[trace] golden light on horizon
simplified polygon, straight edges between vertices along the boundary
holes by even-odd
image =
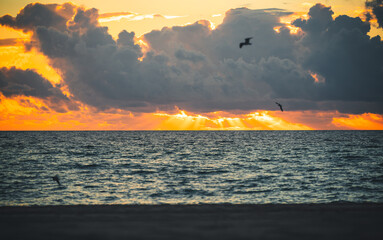
[[[21,97],[7,98],[1,95],[0,116],[0,130],[311,130],[313,129],[303,124],[293,123],[285,120],[279,117],[273,116],[273,113],[268,111],[258,111],[248,114],[234,114],[227,112],[215,112],[204,114],[195,114],[180,110],[176,113],[171,113],[161,112],[134,114],[128,111],[115,109],[108,112],[98,112],[89,107],[82,105],[78,111],[69,111],[61,113],[54,112],[41,100],[31,97]]]
[[[334,118],[332,122],[334,125],[341,126],[345,126],[351,129],[364,130],[383,130],[383,115],[376,114],[370,113],[365,113],[360,115],[350,114],[346,117],[342,117]]]
[[[249,113],[212,112],[204,113],[192,113],[184,110],[180,110],[169,112],[135,113],[126,110],[116,109],[100,112],[92,107],[80,104],[78,111],[56,112],[46,103],[42,100],[32,97],[19,97],[7,98],[2,95],[0,97],[1,104],[0,107],[0,130],[4,131],[9,130],[300,130],[333,129],[383,130],[383,115],[369,113],[357,115],[347,115],[334,112],[297,112],[289,111],[285,112],[275,111],[266,111],[260,110]]]
[[[301,124],[289,122],[281,118],[274,116],[272,112],[268,111],[258,111],[248,114],[239,114],[233,117],[232,114],[224,112],[219,112],[209,113],[204,116],[200,114],[187,113],[185,110],[179,110],[179,112],[175,114],[162,113],[156,113],[153,115],[165,118],[158,127],[157,130],[283,130],[312,130],[312,128]]]

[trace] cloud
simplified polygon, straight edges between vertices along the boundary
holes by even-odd
[[[167,19],[172,19],[186,17],[184,16],[173,16],[169,15],[153,14],[141,14],[129,12],[116,12],[112,13],[108,13],[100,14],[99,17],[99,22],[105,23],[103,22],[119,21],[123,19],[127,19],[129,21],[138,21],[146,19],[162,18]]]
[[[4,39],[0,39],[0,46],[13,46],[19,44],[20,40],[19,38],[6,38]]]
[[[363,113],[365,114],[357,115],[349,115],[345,117],[338,117],[334,118],[332,122],[335,126],[340,127],[345,127],[349,129],[368,130],[383,130],[383,117],[380,115],[368,113]]]
[[[2,17],[0,23],[7,26],[32,31],[37,48],[50,59],[52,66],[60,71],[64,82],[75,100],[103,110],[111,108],[118,108],[136,112],[141,111],[149,112],[158,109],[169,109],[175,105],[194,112],[262,109],[267,110],[275,110],[274,100],[278,99],[289,110],[336,110],[349,113],[371,112],[382,113],[383,65],[383,45],[380,37],[371,38],[367,34],[370,28],[369,22],[343,15],[333,18],[333,12],[330,7],[318,4],[311,8],[307,19],[297,19],[292,23],[301,30],[293,34],[289,29],[287,23],[281,23],[280,18],[294,14],[278,9],[252,10],[246,8],[232,9],[227,12],[222,24],[212,29],[209,21],[203,20],[185,26],[167,27],[149,32],[140,39],[149,46],[144,50],[138,44],[134,32],[122,31],[117,39],[113,39],[107,28],[99,25],[100,16],[96,9],[86,9],[69,4],[63,14],[61,5],[43,5],[38,8],[50,13],[53,20],[43,24],[35,19],[31,8],[37,8],[35,4],[21,11],[15,18],[8,16]],[[253,37],[251,45],[240,49],[237,44],[247,37]],[[22,24],[17,22],[19,16],[28,15],[32,22]]]
[[[383,0],[367,0],[365,4],[366,6],[366,8],[371,9],[373,14],[374,14],[376,18],[380,28],[383,28]]]
[[[105,18],[115,17],[122,16],[128,16],[133,14],[134,16],[134,13],[130,12],[113,12],[111,13],[107,13],[99,14],[99,17],[100,19]]]
[[[100,14],[99,17],[99,22],[103,23],[106,22],[119,21],[122,19],[129,19],[136,15],[135,13],[127,12],[116,12],[114,13],[108,13]]]
[[[34,71],[29,69],[25,70],[17,69],[13,67],[9,68],[2,67],[4,68],[0,68],[0,92],[6,97],[24,96],[29,97],[36,97],[41,99],[46,100],[50,107],[57,111],[62,112],[66,112],[65,106],[59,106],[64,104],[68,108],[72,110],[77,109],[76,105],[70,102],[70,100],[63,94],[59,88],[55,87],[46,79]]]
[[[364,22],[359,18],[352,18],[348,16],[342,15],[332,20],[332,12],[330,8],[318,4],[310,9],[309,15],[309,19],[305,20],[301,19],[296,20],[293,24],[301,28],[305,31],[305,35],[301,40],[302,47],[307,49],[303,58],[302,66],[315,72],[318,73],[326,79],[325,84],[319,86],[316,92],[318,95],[313,99],[331,101],[331,100],[342,101],[364,101],[367,103],[376,102],[377,105],[383,101],[383,97],[379,93],[383,87],[383,72],[382,68],[383,64],[383,45],[379,36],[371,38],[366,34],[370,31],[370,26],[368,22]]]
[[[62,30],[65,30],[67,21],[68,21],[73,13],[75,6],[69,3],[66,3],[62,5],[54,4],[50,4],[30,3],[20,11],[16,17],[13,17],[9,15],[5,15],[0,18],[0,25],[3,25],[18,29],[29,31],[33,30],[38,26],[51,27],[55,27]]]
[[[184,49],[178,49],[175,53],[175,57],[179,59],[180,60],[190,61],[194,63],[204,61],[205,59],[205,55],[201,54],[203,53],[192,51],[188,51]]]
[[[32,96],[40,98],[45,98],[51,96],[55,96],[59,98],[66,99],[66,97],[62,94],[60,90],[52,86],[50,82],[42,77],[34,71],[29,69],[24,71],[13,67],[11,68],[0,68],[0,90],[3,95],[8,97],[17,95]]]

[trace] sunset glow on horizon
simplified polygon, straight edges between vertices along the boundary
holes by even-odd
[[[383,51],[381,17],[372,7],[365,7],[365,1],[357,1],[353,4],[341,0],[337,1],[326,1],[326,5],[296,1],[284,5],[282,2],[252,1],[247,5],[240,1],[233,1],[232,5],[215,1],[205,2],[210,8],[199,13],[193,8],[188,9],[173,7],[168,10],[151,1],[147,1],[147,10],[142,3],[131,4],[130,8],[121,2],[120,8],[113,8],[102,1],[76,1],[72,3],[56,2],[60,5],[49,5],[52,1],[31,4],[27,1],[21,1],[23,5],[9,2],[0,14],[0,130],[240,130],[383,130],[383,100],[381,94],[383,83]],[[252,37],[252,45],[239,48],[237,44],[247,37]],[[281,112],[275,102],[280,102],[285,108]],[[170,5],[170,0],[162,5]]]
[[[1,131],[10,130],[86,130],[197,130],[306,130],[321,130],[332,129],[355,130],[383,130],[383,119],[382,115],[373,114],[351,115],[344,116],[343,114],[336,113],[306,112],[302,114],[301,112],[289,112],[287,119],[299,119],[300,123],[292,122],[285,120],[280,112],[274,111],[257,111],[245,114],[237,114],[225,112],[216,112],[196,114],[177,109],[168,113],[162,112],[134,114],[128,111],[117,110],[99,113],[94,113],[91,109],[84,107],[77,111],[53,114],[43,110],[47,106],[40,101],[33,98],[29,98],[7,99],[1,98],[0,113],[1,116],[0,121]],[[321,123],[314,124],[310,119],[315,119]],[[302,115],[307,115],[308,119],[302,121]]]

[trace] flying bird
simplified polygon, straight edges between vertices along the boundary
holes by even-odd
[[[245,38],[245,42],[241,42],[239,45],[239,48],[241,48],[245,45],[252,45],[250,42],[250,40],[253,38],[251,37],[247,38]]]
[[[277,102],[275,102],[280,108],[280,109],[283,113],[283,109],[281,104]]]
[[[56,176],[52,177],[53,180],[57,182],[59,186],[61,186],[60,179],[59,181],[59,176],[58,175],[54,175]]]

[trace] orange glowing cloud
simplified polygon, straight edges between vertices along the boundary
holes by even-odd
[[[138,38],[136,36],[134,39],[135,44],[138,44],[140,46],[142,54],[143,54],[141,58],[137,59],[140,61],[144,61],[142,60],[146,57],[146,53],[149,52],[150,48],[149,44],[146,42],[144,36],[142,36]]]
[[[363,113],[365,114],[357,115],[349,115],[345,117],[334,118],[332,122],[335,125],[339,127],[345,127],[350,129],[367,130],[383,130],[383,115],[368,113]]]
[[[309,71],[310,75],[311,75],[315,82],[316,83],[325,83],[325,78],[322,76],[318,74],[311,71]]]
[[[290,15],[284,16],[279,18],[280,23],[285,27],[287,27],[290,31],[291,34],[298,34],[300,29],[299,27],[296,27],[291,23],[295,20],[299,18],[308,19],[308,17],[307,13],[300,12],[296,12],[296,13]],[[280,33],[280,28],[281,30],[282,26],[278,26],[273,28],[277,33]]]
[[[129,111],[116,110],[107,112],[99,112],[82,104],[78,111],[55,112],[43,101],[39,99],[31,97],[23,97],[5,98],[4,96],[0,96],[0,100],[2,104],[0,104],[0,130],[131,130],[129,120],[133,117]]]
[[[25,70],[28,69],[33,69],[42,76],[47,79],[53,84],[58,84],[61,82],[61,78],[57,71],[49,65],[49,59],[34,48],[29,51],[25,51],[24,45],[20,44],[8,46],[0,46],[0,66],[13,66],[19,69]]]
[[[115,13],[108,13],[100,14],[98,20],[100,23],[104,23],[114,21],[119,21],[123,19],[127,19],[129,21],[142,21],[140,20],[159,18],[170,19],[181,18],[185,16],[175,16],[156,14],[142,14],[127,12],[117,12]]]

